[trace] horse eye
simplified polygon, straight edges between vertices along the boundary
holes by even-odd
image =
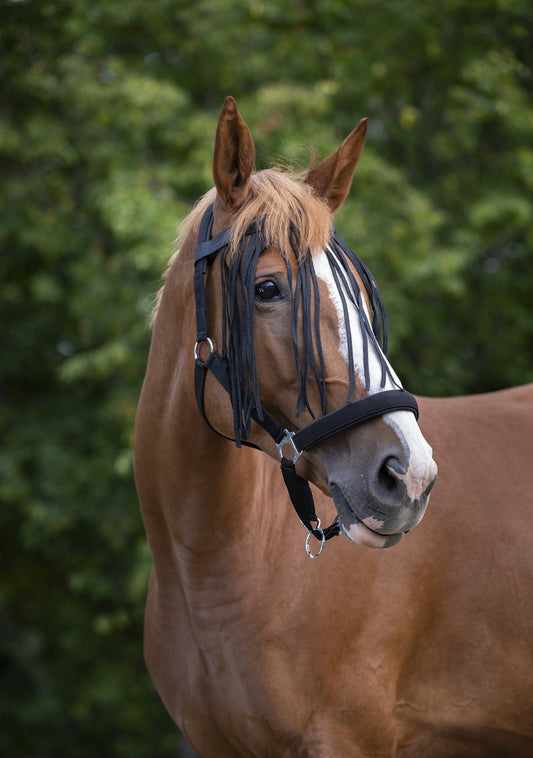
[[[255,285],[255,295],[256,299],[264,301],[269,300],[273,300],[279,298],[281,294],[280,290],[278,286],[275,281],[269,280],[264,281]]]

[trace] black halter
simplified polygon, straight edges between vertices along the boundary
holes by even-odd
[[[253,346],[253,294],[248,305],[239,305],[245,311],[235,323],[235,312],[227,309],[223,316],[223,333],[229,342],[232,338],[240,344],[233,346],[244,363],[239,373],[239,361],[232,361],[228,350],[223,346],[221,356],[217,355],[209,335],[205,285],[207,267],[219,253],[226,254],[231,238],[231,226],[211,238],[213,222],[213,205],[205,211],[201,222],[195,257],[194,283],[197,333],[194,349],[195,369],[195,395],[201,415],[213,431],[204,411],[204,391],[207,372],[211,371],[230,396],[234,414],[235,443],[257,448],[254,444],[246,441],[249,431],[249,418],[254,419],[273,439],[280,453],[282,474],[294,507],[302,523],[308,531],[306,550],[310,557],[309,541],[311,533],[321,542],[319,555],[326,540],[341,533],[338,517],[329,527],[322,529],[316,514],[312,495],[308,481],[296,473],[295,464],[300,455],[332,436],[357,424],[393,411],[411,411],[418,419],[418,408],[415,398],[403,389],[385,390],[345,405],[316,419],[308,425],[296,432],[285,429],[262,407],[256,386],[249,389],[250,373],[255,386],[255,358]],[[255,265],[258,256],[266,246],[259,227],[253,226],[248,229],[238,251],[239,256],[229,276],[234,286],[237,276],[244,280],[242,287],[249,292],[255,281]],[[332,243],[343,264],[347,258],[357,267],[375,309],[379,310],[384,332],[384,349],[386,349],[386,322],[384,309],[375,283],[368,270],[349,248],[334,233]],[[233,323],[241,324],[246,319],[251,325],[252,340],[242,340],[242,334],[231,335]],[[209,354],[204,361],[199,355],[199,347],[203,342],[209,346]],[[347,274],[349,267],[337,264],[339,270],[335,276],[342,280]],[[382,365],[382,386],[384,386],[387,369],[385,360]],[[369,336],[375,341],[378,328],[375,322]],[[299,409],[306,406],[305,388],[299,402]],[[318,381],[318,368],[314,366],[315,375]],[[306,365],[303,376],[308,377]],[[308,356],[307,361],[315,360]]]

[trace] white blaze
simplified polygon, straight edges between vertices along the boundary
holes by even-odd
[[[436,474],[436,467],[432,457],[432,450],[423,437],[413,413],[406,411],[396,411],[382,415],[383,420],[392,427],[403,445],[410,466],[405,474],[393,473],[405,483],[409,497],[412,501],[417,500]],[[365,382],[364,359],[364,341],[357,307],[350,298],[345,297],[349,320],[350,331],[346,330],[342,300],[325,252],[319,251],[313,255],[313,262],[316,274],[327,286],[331,300],[335,307],[338,317],[339,349],[347,364],[349,359],[348,340],[350,335],[355,372],[362,386]],[[401,382],[378,346],[368,339],[369,395],[386,390],[402,388]],[[385,361],[390,372],[386,377],[385,385],[381,387],[382,373],[381,360]],[[367,308],[366,300],[362,298],[365,317],[370,325],[370,315]],[[381,361],[376,353],[380,353]]]

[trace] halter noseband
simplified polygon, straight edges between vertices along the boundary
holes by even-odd
[[[348,403],[320,417],[296,432],[285,429],[263,408],[252,402],[249,414],[275,441],[281,460],[281,471],[293,505],[302,523],[308,531],[306,542],[306,553],[313,558],[321,554],[326,540],[340,533],[339,517],[328,527],[323,530],[315,511],[313,498],[308,481],[296,473],[295,464],[300,455],[332,436],[365,421],[393,411],[411,411],[418,420],[418,408],[415,398],[405,390],[399,389],[385,390]],[[195,395],[201,415],[213,431],[222,436],[209,422],[204,411],[204,394],[207,372],[211,371],[233,400],[235,393],[230,374],[229,363],[226,355],[218,356],[208,332],[208,319],[206,299],[205,280],[208,265],[223,249],[227,249],[231,236],[231,226],[211,238],[214,206],[210,205],[202,218],[195,255],[194,287],[197,334],[194,349],[195,371]],[[261,230],[254,226],[246,230],[247,245],[262,251]],[[309,544],[311,534],[321,542],[318,553],[312,555]],[[207,342],[209,354],[204,361],[199,357],[199,346]],[[259,449],[256,445],[239,437],[236,424],[236,443]],[[350,251],[335,234],[335,241],[345,253]]]

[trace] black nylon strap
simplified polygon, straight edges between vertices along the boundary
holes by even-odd
[[[213,223],[213,213],[205,213],[202,218],[199,233],[199,241],[195,255],[194,278],[195,309],[197,329],[197,343],[206,340],[208,335],[207,311],[205,289],[205,278],[208,261],[207,256],[215,251],[198,255],[198,248],[205,245],[204,240],[209,240]]]
[[[281,460],[281,469],[285,483],[289,492],[293,504],[301,521],[308,530],[313,531],[313,527],[310,522],[317,520],[313,498],[308,481],[302,478],[296,473],[294,463],[283,457]]]
[[[205,384],[208,370],[211,369],[215,373],[212,367],[216,365],[216,361],[212,359],[218,357],[213,352],[204,363],[196,358],[195,365],[194,380],[196,401],[202,417],[211,430],[220,436],[226,439],[233,440],[220,432],[213,427],[206,415],[204,407]]]
[[[308,450],[331,436],[347,429],[355,425],[392,411],[404,410],[413,412],[418,420],[418,408],[415,398],[409,393],[402,389],[379,392],[346,405],[324,416],[317,419],[294,434],[293,440],[299,451]]]
[[[322,536],[326,540],[338,535],[340,531],[339,521],[338,518],[328,527],[322,530],[314,526],[311,522],[318,522],[311,490],[308,481],[300,476],[295,472],[295,464],[282,456],[281,465],[281,469],[285,484],[289,493],[292,503],[302,523],[306,528],[317,540],[322,541]]]
[[[195,255],[195,264],[201,259],[212,255],[218,252],[223,247],[229,244],[231,236],[231,228],[229,227],[220,232],[214,237],[210,239],[207,237],[197,244]],[[205,225],[204,229],[200,228],[200,233],[199,238],[203,234],[209,234],[209,232],[212,227],[212,220],[209,225]]]
[[[221,436],[227,439],[232,439],[214,429],[207,419],[204,409],[204,394],[207,371],[211,371],[217,380],[228,393],[230,392],[227,361],[222,360],[213,350],[209,355],[207,359],[203,361],[198,358],[195,361],[195,371],[194,375],[195,385],[195,394],[198,406],[202,416],[209,426]],[[252,417],[273,439],[277,444],[281,441],[285,435],[285,431],[271,415],[263,408],[261,416],[254,410],[252,412]],[[240,440],[244,445],[258,449],[255,444]]]

